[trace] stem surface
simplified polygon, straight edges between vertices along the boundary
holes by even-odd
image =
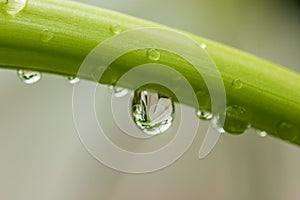
[[[76,76],[79,68],[86,57],[99,43],[113,36],[112,27],[116,25],[124,31],[145,27],[164,27],[164,26],[131,17],[111,11],[77,3],[69,1],[41,0],[30,0],[25,9],[13,16],[8,14],[0,6],[0,67],[12,69],[26,69],[69,76]],[[300,75],[285,68],[240,51],[198,36],[181,32],[200,44],[204,42],[207,46],[206,50],[220,71],[225,86],[228,105],[237,105],[245,109],[248,113],[247,122],[254,128],[265,131],[272,135],[300,145]],[[195,91],[208,91],[202,78],[194,75],[194,70],[187,62],[175,55],[163,51],[159,63],[167,65],[181,72],[190,83]],[[100,82],[108,84],[114,84],[117,77],[121,77],[121,75],[136,65],[149,62],[146,55],[146,51],[142,50],[123,56],[112,64],[115,73],[107,73]],[[207,110],[211,109],[210,103],[199,106]],[[162,76],[159,71],[153,71],[154,76]],[[177,49],[181,49],[183,44],[178,43]],[[235,118],[231,123],[242,122]],[[157,91],[163,91],[161,87],[157,87]],[[203,97],[199,97],[199,102],[203,102]],[[126,40],[120,44],[126,46]],[[93,79],[86,75],[85,79]],[[158,37],[157,41],[163,39]]]

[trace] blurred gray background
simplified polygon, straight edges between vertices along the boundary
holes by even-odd
[[[207,124],[201,123],[199,135],[187,153],[173,165],[163,170],[153,173],[141,175],[122,174],[100,164],[90,156],[81,144],[77,135],[72,115],[72,86],[62,77],[44,74],[41,81],[37,84],[29,86],[22,83],[13,71],[1,70],[0,75],[0,135],[0,156],[2,160],[0,170],[0,198],[10,200],[28,199],[33,200],[83,200],[110,199],[114,200],[155,199],[187,199],[242,200],[265,199],[280,200],[284,199],[298,200],[300,195],[300,148],[271,137],[260,138],[252,129],[240,136],[223,135],[212,153],[203,160],[198,160],[197,155]],[[140,0],[80,0],[83,2],[118,11],[171,26],[230,45],[249,52],[300,72],[300,6],[294,1],[249,0],[209,0],[154,0],[150,1]]]

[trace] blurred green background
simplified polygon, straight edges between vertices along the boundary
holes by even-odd
[[[271,137],[260,138],[252,129],[240,136],[223,135],[211,154],[203,160],[198,160],[197,155],[207,123],[202,122],[198,137],[185,155],[173,165],[165,169],[151,174],[137,175],[123,174],[110,169],[100,164],[89,155],[79,141],[72,118],[72,86],[62,77],[44,74],[42,79],[38,84],[30,86],[23,84],[12,71],[2,70],[0,74],[0,135],[0,155],[2,159],[0,171],[0,198],[10,200],[28,199],[33,200],[83,200],[110,199],[114,200],[155,199],[185,199],[242,200],[265,199],[280,200],[284,199],[298,200],[300,195],[300,148]],[[150,1],[140,0],[80,0],[83,2],[118,11],[167,25],[218,41],[249,52],[300,72],[300,7],[298,1],[246,0],[207,0],[154,0]]]

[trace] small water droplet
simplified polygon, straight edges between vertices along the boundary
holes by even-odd
[[[66,80],[68,80],[71,85],[72,83],[72,85],[77,83],[80,82],[80,78],[71,76],[70,76],[66,78],[68,79]]]
[[[0,5],[7,13],[11,15],[15,15],[24,9],[27,3],[27,0],[0,0]]]
[[[159,60],[161,55],[159,51],[155,49],[149,49],[147,53],[147,55],[148,59],[154,61],[158,61]]]
[[[256,133],[261,137],[266,137],[268,135],[267,132],[259,130],[256,130]]]
[[[200,89],[196,91],[196,95],[199,99],[200,98],[204,96],[208,94],[207,93],[206,90],[202,89]]]
[[[174,104],[171,98],[154,92],[136,90],[132,102],[132,113],[133,119],[136,125],[144,132],[149,135],[157,135],[162,133],[169,129],[172,124],[174,117]]]
[[[40,38],[42,42],[49,42],[54,36],[54,34],[48,29],[46,28],[42,30],[40,34]]]
[[[232,87],[235,89],[241,89],[243,86],[243,84],[241,80],[240,79],[236,79],[232,81]]]
[[[197,112],[196,110],[196,114],[199,119],[204,120],[211,120],[213,118],[213,114],[207,111],[202,110],[198,110]]]
[[[17,73],[19,78],[26,84],[33,84],[37,82],[41,79],[41,74],[38,72],[29,71],[23,70],[18,70]]]
[[[243,107],[236,105],[232,105],[234,106],[228,106],[226,109],[226,117],[224,125],[224,130],[225,128],[226,132],[233,134],[239,134],[243,133],[250,127],[249,124],[249,115],[246,109]]]
[[[123,32],[121,31],[123,31],[121,26],[119,24],[116,24],[112,25],[110,29],[111,31],[114,35],[118,35],[119,34]]]
[[[200,46],[202,49],[206,49],[207,47],[208,46],[204,43],[200,44]]]
[[[126,96],[128,93],[129,92],[128,89],[117,86],[110,85],[109,87],[108,85],[108,89],[110,93],[114,95],[114,96],[118,98]]]
[[[293,124],[288,122],[282,122],[277,125],[277,133],[280,138],[284,140],[292,141],[296,140],[299,133],[299,131],[297,127]]]
[[[225,131],[221,123],[220,118],[219,116],[214,116],[212,119],[211,123],[211,127],[216,131],[219,133],[223,134],[224,132],[225,134]]]

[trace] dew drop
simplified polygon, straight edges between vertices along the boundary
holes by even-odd
[[[292,141],[296,140],[299,133],[299,131],[297,127],[293,124],[288,122],[282,122],[277,125],[277,133],[280,138],[284,140]]]
[[[171,98],[154,92],[136,90],[132,102],[132,113],[133,119],[136,125],[144,132],[148,135],[154,136],[162,133],[168,130],[172,124],[174,117],[174,104]]]
[[[27,3],[27,0],[0,0],[1,7],[6,10],[7,13],[11,15],[15,15],[24,9]]]
[[[204,96],[208,94],[207,93],[204,89],[200,89],[196,91],[196,95],[199,99],[200,98]]]
[[[128,89],[117,86],[110,85],[109,87],[108,85],[108,89],[110,93],[114,95],[114,96],[118,98],[126,96],[128,93],[129,92]]]
[[[161,55],[159,51],[155,49],[151,48],[153,49],[149,49],[147,53],[147,55],[148,59],[154,61],[158,61],[159,60]]]
[[[268,135],[267,132],[259,130],[256,130],[256,133],[261,137],[266,137]]]
[[[219,116],[214,116],[212,119],[211,123],[211,127],[217,132],[221,134],[225,133],[225,131],[221,123],[220,118]]]
[[[29,71],[23,70],[18,70],[17,73],[19,78],[26,84],[33,84],[37,82],[41,79],[41,74],[38,72]]]
[[[54,36],[54,34],[48,29],[46,28],[42,30],[40,34],[40,38],[42,42],[49,42]]]
[[[246,109],[243,107],[236,105],[232,105],[234,106],[228,106],[226,109],[226,117],[225,121],[224,126],[225,131],[232,134],[241,134],[245,132],[250,126],[249,125],[249,115]]]
[[[200,44],[200,46],[202,49],[206,49],[207,47],[208,46],[204,43]]]
[[[112,25],[110,29],[113,34],[116,35],[120,35],[118,34],[122,33],[122,28],[119,24],[116,24]]]
[[[80,82],[80,78],[71,76],[70,76],[66,78],[68,79],[66,80],[68,80],[71,85],[72,83],[72,85],[77,83]]]
[[[196,111],[196,114],[199,119],[204,120],[211,120],[213,118],[213,114],[207,111],[203,110],[200,110]]]
[[[232,81],[232,88],[237,89],[241,89],[243,86],[243,84],[241,80],[240,79],[236,79]]]

